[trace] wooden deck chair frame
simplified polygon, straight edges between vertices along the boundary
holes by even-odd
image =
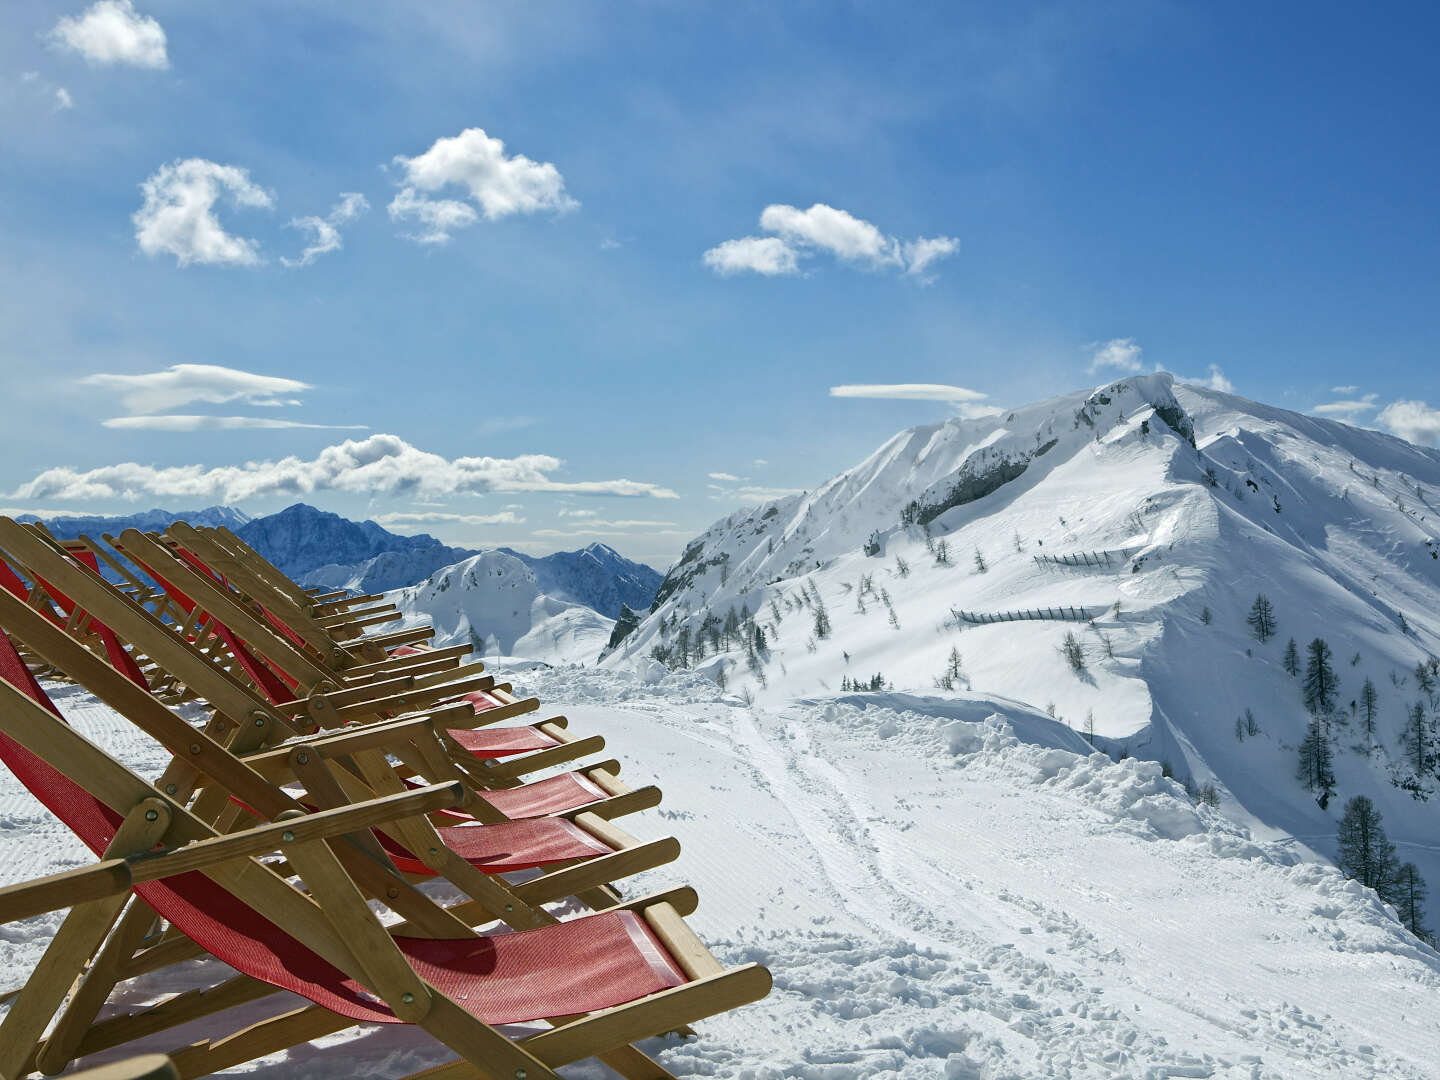
[[[769,991],[769,973],[753,964],[725,972],[683,922],[681,909],[693,906],[693,892],[678,891],[632,902],[624,907],[640,912],[691,980],[678,987],[574,1020],[555,1018],[555,1028],[516,1043],[484,1024],[416,974],[364,900],[343,856],[356,854],[346,840],[313,840],[301,832],[306,816],[299,812],[281,821],[280,839],[293,869],[298,869],[310,891],[301,893],[252,855],[196,867],[236,897],[382,999],[399,1020],[417,1024],[463,1059],[443,1068],[448,1076],[555,1078],[554,1066],[596,1055],[613,1065],[656,1066],[628,1045],[632,1040],[758,999]],[[8,683],[0,683],[0,731],[62,772],[124,819],[107,855],[148,857],[156,845],[221,848],[238,841],[215,832],[182,804],[165,796]],[[10,1028],[34,1027],[44,1003],[62,995],[78,973],[76,962],[97,948],[121,910],[111,896],[74,907],[4,1022]],[[198,1076],[353,1025],[350,1020],[313,1005],[220,1040],[207,1040],[171,1055],[184,1076]],[[8,1080],[19,1074],[12,1064],[28,1048],[0,1039]],[[432,904],[433,917],[453,921],[452,937],[473,934],[468,925]],[[155,1029],[142,1018],[138,1026],[147,1034]]]
[[[256,780],[300,780],[323,807],[405,790],[386,753],[410,759],[445,780],[466,782],[466,805],[477,818],[496,822],[506,820],[479,797],[463,772],[448,769],[439,736],[449,721],[462,725],[476,719],[468,706],[340,730],[328,736],[275,741],[293,730],[247,688],[236,685],[160,627],[170,660],[199,684],[216,711],[206,730],[219,752],[242,759],[243,770],[229,770],[228,778],[193,767],[199,753],[211,758],[211,746],[194,740],[194,729],[43,616],[8,593],[0,592],[0,625],[81,684],[175,754],[179,776],[165,781],[178,787],[207,775],[224,789],[208,797],[207,808],[215,820],[227,812],[231,823],[239,820],[230,795],[252,808],[265,809],[232,782],[239,776],[253,792]],[[612,783],[610,798],[565,815],[578,827],[614,852],[577,865],[556,867],[521,889],[525,904],[534,905],[574,894],[594,907],[615,902],[608,883],[670,861],[679,854],[673,837],[644,843],[615,826],[610,819],[658,805],[661,794],[657,788],[624,789],[606,769],[591,769],[595,783]],[[413,834],[408,845],[434,873],[459,873],[461,887],[477,899],[489,896],[496,912],[517,898],[498,895],[494,887],[480,888],[472,868],[456,857],[433,833]],[[95,588],[96,616],[119,623],[124,634],[153,621],[153,617],[119,594]],[[65,587],[91,586],[79,570],[71,566]],[[279,808],[289,810],[299,805],[290,800]]]
[[[339,691],[330,669],[305,656],[216,583],[179,560],[154,539],[136,533],[129,542],[161,565],[164,575],[173,571],[186,590],[195,589],[195,601],[239,632],[260,656],[301,680],[299,691],[310,690],[294,702],[275,706],[253,693],[243,712],[266,706],[303,730],[374,720],[383,712],[422,709],[435,701],[483,688],[503,702],[502,706],[477,714],[473,723],[450,726],[482,727],[539,709],[537,698],[518,700],[495,688],[491,677],[471,673],[480,665],[444,669],[419,676],[402,675]],[[116,633],[166,671],[188,684],[214,671],[195,665],[202,652],[109,583],[71,564],[60,546],[12,521],[0,517],[0,543],[12,563],[33,578],[52,582],[79,605],[96,612]],[[601,737],[576,738],[567,731],[564,717],[552,717],[539,726],[557,744],[548,749],[488,765],[458,747],[449,747],[451,758],[476,788],[516,786],[525,775],[589,755],[603,748]],[[217,707],[233,709],[234,693],[217,702],[213,679],[197,692]],[[591,778],[608,791],[618,784],[612,769],[599,770],[612,775]],[[241,682],[232,671],[230,682]],[[421,772],[412,761],[406,767]]]

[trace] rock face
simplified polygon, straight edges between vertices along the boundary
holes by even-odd
[[[473,550],[449,547],[430,535],[401,536],[391,533],[372,521],[356,522],[302,503],[274,514],[252,520],[235,530],[238,535],[289,576],[298,580],[321,567],[337,567],[337,571],[363,580],[368,571],[359,565],[385,553],[401,553],[430,568],[419,575],[475,554]]]

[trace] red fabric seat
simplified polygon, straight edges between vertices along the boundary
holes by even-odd
[[[484,872],[495,874],[608,854],[613,850],[566,819],[545,817],[503,823],[458,825],[444,830],[441,835],[447,847]],[[432,873],[425,865],[397,842],[382,832],[380,836],[382,844],[398,868],[408,873]]]
[[[513,788],[478,792],[480,797],[511,819],[531,818],[564,812],[607,798],[606,792],[582,774],[573,771]]]
[[[451,939],[394,938],[421,976],[487,1024],[503,1024],[601,1010],[685,983],[683,975],[645,923],[632,912],[606,912],[549,927],[490,937]],[[362,1022],[401,1023],[385,1004],[279,927],[197,871],[135,887],[135,892],[156,912],[202,948],[241,973],[292,992],[348,1018]],[[76,783],[8,737],[0,733],[0,761],[98,856],[113,838],[122,819]],[[23,663],[10,640],[0,630],[0,676],[57,716],[61,715]]]
[[[559,746],[560,742],[536,727],[522,727],[496,727],[476,729],[449,729],[448,734],[461,746],[483,759],[504,757]]]
[[[402,657],[421,654],[429,650],[417,648],[407,645],[401,645],[393,648],[388,651],[387,655],[391,657]]]

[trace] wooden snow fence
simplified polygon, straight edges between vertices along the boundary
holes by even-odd
[[[1112,569],[1124,565],[1140,548],[1122,548],[1116,549],[1070,553],[1060,555],[1036,554],[1032,556],[1036,565],[1042,568],[1060,567],[1100,569]]]
[[[962,622],[973,625],[985,625],[995,623],[1021,621],[1058,621],[1089,622],[1108,609],[1103,607],[1094,608],[1063,606],[993,612],[972,612],[952,608],[952,614],[957,624]]]

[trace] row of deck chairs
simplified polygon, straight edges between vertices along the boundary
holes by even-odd
[[[97,862],[49,877],[0,887],[0,923],[66,909],[59,931],[0,1021],[0,1079],[56,1073],[96,1053],[115,1057],[178,1026],[223,1021],[227,1012],[289,990],[269,1016],[171,1049],[165,1061],[110,1065],[124,1075],[204,1076],[365,1023],[419,1026],[457,1059],[412,1075],[430,1080],[541,1080],[568,1063],[596,1057],[628,1080],[658,1080],[672,1074],[632,1044],[765,997],[772,980],[762,966],[723,968],[685,921],[699,901],[690,887],[626,897],[617,884],[678,857],[675,839],[638,840],[615,821],[660,803],[658,788],[626,786],[617,760],[593,761],[605,739],[571,732],[564,716],[535,721],[539,701],[517,697],[461,648],[431,648],[429,629],[383,632],[399,615],[378,597],[303,590],[226,529],[197,529],[178,522],[162,534],[128,530],[117,537],[58,539],[39,526],[0,517],[0,762],[95,854]],[[68,724],[40,680],[77,683],[165,749],[171,760],[158,779],[146,780]],[[234,971],[220,983],[128,1007],[127,982],[209,955]]]

